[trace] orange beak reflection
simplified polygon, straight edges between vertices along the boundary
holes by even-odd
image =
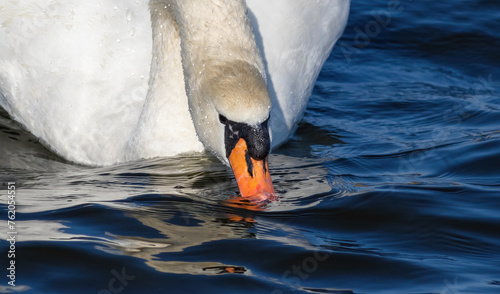
[[[262,160],[258,160],[251,158],[248,154],[248,150],[246,142],[244,139],[240,139],[230,154],[229,159],[232,168],[242,197],[258,202],[272,200],[276,200],[275,192],[270,175],[268,165],[268,157]]]

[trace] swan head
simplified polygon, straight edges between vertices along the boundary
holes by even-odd
[[[223,162],[231,166],[243,197],[255,197],[260,200],[269,199],[275,194],[268,168],[268,158],[271,148],[271,139],[268,127],[271,106],[271,102],[264,76],[252,65],[244,61],[237,60],[220,64],[206,65],[207,70],[202,72],[203,77],[199,83],[198,91],[191,91],[189,102],[195,128],[202,143]]]
[[[169,5],[179,31],[181,55],[185,86],[191,116],[198,137],[205,147],[233,169],[242,196],[269,199],[274,193],[267,162],[271,141],[267,122],[270,115],[271,101],[266,82],[264,64],[255,40],[245,1],[224,0],[216,1],[197,0],[193,1],[169,0]]]

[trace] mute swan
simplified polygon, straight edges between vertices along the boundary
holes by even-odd
[[[286,142],[302,116],[319,71],[345,26],[349,8],[349,0],[162,0],[139,1],[133,0],[97,0],[81,1],[59,0],[27,0],[23,1],[1,1],[0,10],[0,104],[8,113],[54,152],[73,162],[90,165],[108,165],[130,160],[208,150],[233,168],[242,196],[271,195],[274,191],[268,169],[267,156],[271,148]]]

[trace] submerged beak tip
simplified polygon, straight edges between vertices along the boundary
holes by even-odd
[[[230,162],[242,197],[249,199],[249,200],[258,202],[274,200],[276,199],[275,192],[269,172],[267,161],[267,157],[261,160],[251,159],[248,158],[246,142],[242,138],[234,148],[229,157]]]

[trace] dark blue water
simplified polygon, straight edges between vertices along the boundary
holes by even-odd
[[[348,27],[322,71],[301,126],[290,142],[275,152],[270,161],[276,188],[281,191],[281,200],[260,211],[229,205],[224,201],[238,192],[229,170],[208,154],[174,159],[157,159],[104,168],[90,168],[68,164],[45,149],[3,113],[0,120],[0,182],[4,183],[1,196],[1,268],[7,268],[7,194],[5,182],[16,181],[17,198],[16,289],[7,287],[6,270],[2,274],[0,293],[207,293],[500,293],[500,1],[438,1],[354,0]]]

